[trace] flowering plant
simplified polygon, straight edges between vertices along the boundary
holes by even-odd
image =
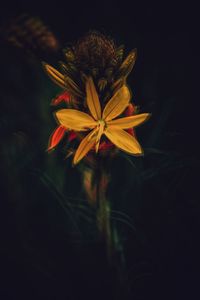
[[[73,46],[64,50],[66,61],[65,63],[61,62],[61,72],[45,62],[44,67],[47,73],[52,80],[63,89],[63,92],[54,99],[52,103],[57,108],[63,101],[68,108],[57,109],[54,113],[58,126],[52,134],[49,141],[49,150],[53,150],[68,133],[68,141],[78,140],[78,146],[68,149],[67,157],[73,153],[73,164],[76,165],[82,160],[87,163],[81,170],[83,177],[83,185],[91,203],[96,203],[98,225],[100,230],[106,238],[107,242],[111,243],[111,230],[109,222],[109,203],[106,198],[106,191],[109,180],[109,175],[103,164],[103,160],[110,157],[116,153],[115,148],[119,149],[135,156],[142,155],[143,151],[135,135],[135,127],[141,124],[149,118],[150,114],[146,113],[138,114],[137,109],[131,101],[131,91],[127,84],[127,77],[134,65],[136,58],[136,50],[131,51],[127,57],[123,61],[123,46],[117,48],[112,40],[96,32],[90,32]],[[98,159],[99,155],[104,158],[100,161]]]

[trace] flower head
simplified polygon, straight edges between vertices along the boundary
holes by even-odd
[[[124,59],[124,46],[122,45],[118,47],[112,39],[96,31],[90,31],[76,42],[69,46],[68,46],[63,50],[64,54],[64,61],[60,62],[61,73],[49,64],[44,63],[44,69],[52,80],[58,85],[69,93],[71,97],[81,100],[85,97],[85,87],[87,77],[92,77],[96,84],[96,89],[101,95],[104,94],[101,99],[105,104],[113,92],[117,91],[126,81],[127,77],[133,68],[137,57],[137,50],[133,49]]]
[[[51,79],[64,90],[52,102],[53,106],[64,105],[68,108],[58,110],[55,115],[59,125],[52,134],[49,141],[49,150],[54,149],[65,136],[65,132],[69,132],[68,139],[69,142],[73,141],[72,147],[69,151],[70,155],[75,152],[73,161],[76,165],[90,150],[98,152],[113,153],[111,150],[114,146],[124,151],[134,155],[140,155],[143,153],[141,147],[135,137],[135,133],[134,128],[142,123],[148,118],[149,114],[136,114],[136,108],[130,101],[131,97],[130,90],[126,84],[127,78],[134,66],[138,54],[135,48],[124,58],[124,48],[122,45],[118,47],[112,39],[96,31],[90,31],[76,42],[64,49],[64,61],[60,62],[61,72],[56,69],[51,65],[44,63],[44,68]],[[94,156],[89,156],[89,161],[94,162]],[[81,141],[77,149],[76,140]]]
[[[76,151],[73,159],[73,163],[76,164],[84,157],[85,157],[90,150],[95,147],[96,152],[98,152],[101,138],[104,134],[117,148],[134,155],[140,155],[143,153],[140,145],[134,136],[133,136],[124,130],[135,127],[144,122],[149,117],[149,113],[145,113],[127,117],[117,118],[118,116],[122,114],[129,104],[131,96],[129,89],[125,84],[117,90],[102,110],[98,94],[94,83],[92,77],[89,77],[86,81],[86,100],[88,111],[88,113],[74,109],[64,109],[58,110],[55,114],[58,121],[59,125],[65,127],[66,130],[81,131],[89,131],[89,133],[83,138]]]

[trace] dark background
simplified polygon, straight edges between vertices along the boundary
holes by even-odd
[[[126,266],[122,269],[110,266],[106,258],[105,249],[94,238],[93,225],[77,212],[73,205],[83,203],[78,200],[83,196],[80,188],[81,180],[79,172],[71,167],[71,161],[64,161],[54,153],[49,156],[45,151],[49,136],[55,125],[49,106],[50,101],[59,91],[43,72],[40,59],[1,41],[1,213],[1,299],[187,299],[199,299],[199,222],[200,215],[199,192],[199,57],[198,42],[199,37],[198,8],[192,5],[162,3],[158,5],[121,1],[101,1],[92,3],[72,1],[44,3],[37,1],[28,3],[24,1],[14,2],[6,1],[1,6],[1,25],[5,24],[8,20],[24,12],[41,18],[57,36],[62,45],[74,41],[91,29],[98,30],[113,37],[117,44],[124,44],[127,52],[134,48],[138,48],[138,56],[135,68],[129,78],[129,83],[133,91],[133,100],[141,109],[152,113],[152,118],[137,132],[142,144],[146,150],[144,159],[132,160],[136,168],[123,156],[119,157],[112,166],[113,177],[109,195],[115,209],[130,216],[133,228],[115,220],[123,241]]]

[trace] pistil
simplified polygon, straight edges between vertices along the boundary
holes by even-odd
[[[98,120],[98,126],[99,124],[98,132],[96,140],[96,148],[95,146],[96,150],[96,154],[98,152],[100,141],[102,134],[103,134],[106,123],[105,122],[103,119],[99,119],[101,120]]]

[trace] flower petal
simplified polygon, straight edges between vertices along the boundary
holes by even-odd
[[[99,149],[97,150],[102,151],[108,150],[114,147],[113,143],[111,143],[111,142],[107,140],[108,141],[104,141],[100,143],[99,148]]]
[[[127,86],[125,85],[123,85],[113,96],[106,105],[103,112],[103,118],[106,122],[107,121],[111,120],[121,114],[125,109],[128,106],[131,96],[130,92]]]
[[[143,153],[142,149],[136,138],[132,136],[128,133],[125,131],[121,129],[112,127],[110,126],[109,128],[108,126],[104,133],[111,142],[120,149],[126,152],[133,154],[138,155]]]
[[[89,77],[86,83],[86,94],[87,104],[92,116],[93,116],[95,120],[99,120],[101,117],[101,108],[98,95],[93,81],[92,77]]]
[[[53,148],[57,146],[57,145],[61,140],[63,138],[66,131],[66,128],[62,126],[58,126],[54,131],[51,136],[49,140],[49,142],[48,151],[53,149]]]
[[[95,127],[96,126],[96,122],[92,117],[85,113],[74,109],[61,109],[55,113],[56,117],[57,118],[59,123],[69,129],[77,131],[84,131]]]
[[[126,58],[121,65],[119,69],[119,72],[120,76],[124,76],[126,78],[129,74],[133,68],[134,65],[137,57],[137,49],[133,49]]]
[[[95,145],[96,153],[98,152],[98,151],[101,137],[104,131],[105,124],[104,123],[100,123],[99,128],[98,126],[98,131],[96,139],[96,147]]]
[[[128,107],[127,108],[124,113],[125,113],[126,116],[131,116],[135,114],[136,110],[137,107],[132,103],[129,103]]]
[[[83,97],[84,95],[82,91],[80,89],[78,85],[71,77],[67,76],[64,77],[65,88],[69,93],[76,97]]]
[[[123,129],[128,129],[134,127],[135,127],[141,124],[149,118],[150,114],[146,113],[142,113],[144,114],[140,114],[132,116],[121,118],[114,120],[109,121],[108,120],[107,125],[110,126]]]
[[[128,132],[130,135],[135,136],[135,132],[133,128],[130,128],[125,131]]]
[[[43,63],[44,68],[51,79],[58,85],[62,88],[66,88],[65,87],[64,75],[63,75],[58,71],[50,65],[45,63]]]
[[[77,134],[73,131],[70,131],[69,134],[68,141],[70,142],[77,138]]]
[[[91,150],[96,142],[96,129],[93,129],[81,142],[77,150],[76,151],[73,161],[74,164],[76,164]]]
[[[69,93],[65,91],[63,92],[57,96],[57,97],[53,99],[51,105],[55,105],[54,106],[58,105],[62,102],[66,102],[64,103],[69,104],[70,100],[70,96],[71,97]]]

